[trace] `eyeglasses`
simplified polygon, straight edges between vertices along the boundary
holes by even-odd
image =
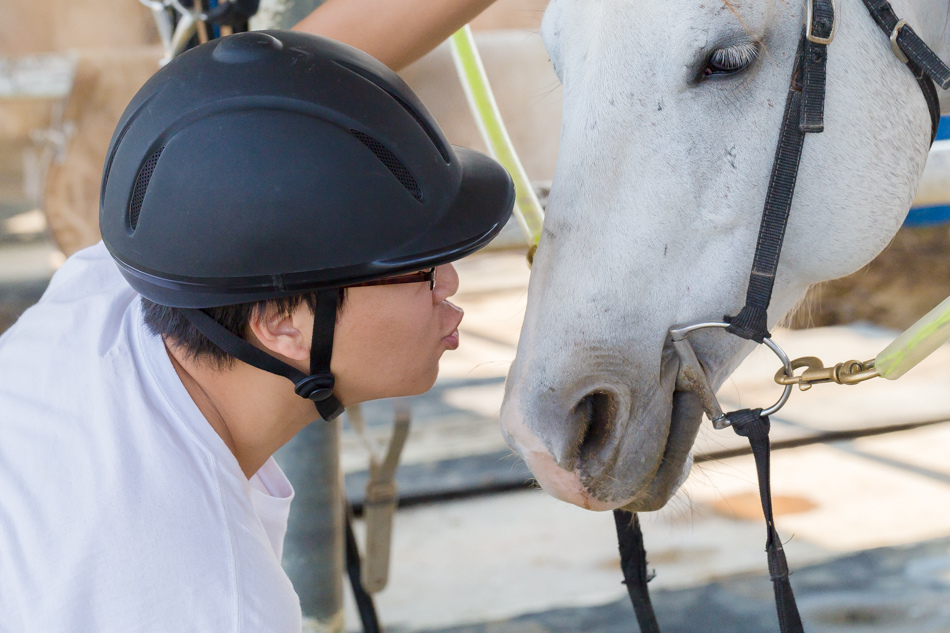
[[[379,279],[349,285],[346,287],[359,287],[389,285],[413,283],[428,282],[430,290],[434,290],[436,279],[436,267],[429,268],[431,269]]]

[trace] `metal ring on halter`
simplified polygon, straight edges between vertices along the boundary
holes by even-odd
[[[669,331],[673,342],[683,359],[683,351],[676,343],[688,342],[687,338],[689,334],[702,329],[714,328],[725,329],[731,325],[724,322],[704,322],[677,328],[671,328]],[[781,361],[787,372],[792,372],[791,362],[782,348],[770,338],[766,338],[762,341]],[[775,404],[762,410],[762,416],[768,416],[774,414],[784,406],[792,391],[792,385],[786,385],[780,398]],[[722,413],[716,401],[712,409],[716,412],[714,416],[707,407],[707,411],[715,428],[722,429],[729,426],[727,415]],[[707,381],[705,386],[709,393],[710,400],[715,401],[715,397]],[[695,360],[695,353],[691,357]]]

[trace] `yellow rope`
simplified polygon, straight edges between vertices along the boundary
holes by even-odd
[[[875,360],[875,367],[882,377],[892,380],[899,378],[950,339],[950,298],[945,300],[898,337],[889,345],[879,353]]]
[[[510,173],[515,185],[516,194],[515,215],[524,232],[529,246],[528,258],[530,266],[541,234],[544,213],[503,123],[470,29],[467,25],[450,37],[451,47],[459,77],[480,132],[493,158],[499,161]]]

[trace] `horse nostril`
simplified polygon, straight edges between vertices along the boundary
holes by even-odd
[[[596,455],[610,437],[611,431],[618,412],[618,400],[615,395],[604,391],[595,391],[588,394],[578,402],[572,411],[572,416],[578,427],[578,433],[580,440],[577,446],[577,455],[580,460]]]

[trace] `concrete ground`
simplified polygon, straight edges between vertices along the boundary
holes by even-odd
[[[392,632],[527,633],[586,631],[601,633],[637,630],[621,580],[612,517],[565,505],[530,487],[530,474],[505,446],[497,427],[505,374],[514,355],[525,304],[528,270],[520,254],[496,253],[474,256],[458,264],[462,285],[456,301],[466,309],[460,350],[445,355],[438,384],[429,394],[412,400],[414,424],[398,480],[407,505],[397,513],[390,584],[376,599],[383,626]],[[950,348],[944,348],[898,382],[877,381],[850,388],[826,385],[798,393],[773,421],[772,481],[778,529],[784,539],[807,632],[950,633],[950,423]],[[763,552],[765,533],[757,498],[754,467],[742,441],[729,431],[714,431],[706,422],[696,447],[697,463],[687,484],[662,511],[642,516],[650,564],[657,574],[651,585],[659,621],[666,632],[778,631]],[[10,320],[38,297],[60,258],[38,219],[26,209],[5,207],[0,222],[0,315]],[[792,356],[815,354],[827,361],[872,358],[895,334],[866,324],[799,331],[777,331],[775,337]],[[770,378],[777,366],[770,354],[755,352],[721,391],[724,405],[771,403],[779,391]],[[359,438],[348,427],[344,433],[342,456],[349,498],[359,504],[367,457]],[[371,430],[384,439],[392,420],[392,403],[378,402],[364,406]],[[360,630],[351,605],[347,615],[348,630]]]

